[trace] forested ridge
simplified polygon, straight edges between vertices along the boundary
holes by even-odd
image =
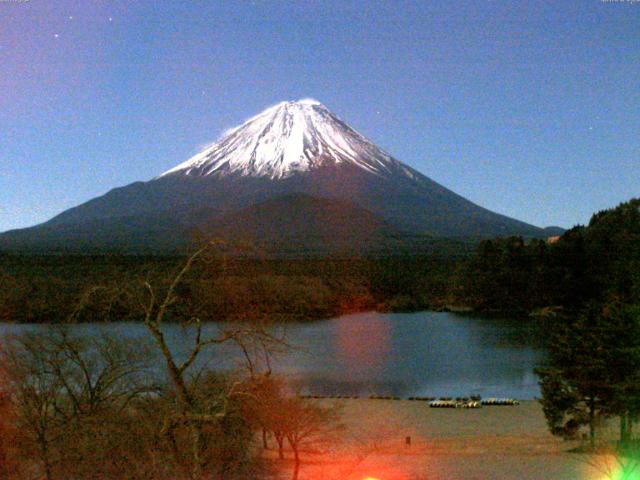
[[[180,298],[186,301],[191,297],[206,298],[206,307],[200,311],[203,320],[217,321],[236,320],[249,315],[268,315],[275,320],[298,321],[326,318],[345,313],[368,310],[414,310],[436,308],[445,304],[449,279],[459,260],[455,257],[431,255],[415,257],[400,256],[387,258],[267,260],[232,257],[217,259],[191,273],[179,293]],[[78,321],[137,320],[134,308],[130,308],[126,296],[126,287],[150,280],[166,283],[184,261],[183,257],[104,256],[23,256],[5,255],[2,259],[0,282],[5,286],[0,292],[0,319],[6,321],[39,323],[65,321],[79,302],[85,302]],[[102,293],[94,293],[98,287]]]
[[[475,310],[504,312],[515,311],[530,312],[547,307],[561,307],[570,311],[580,310],[586,303],[616,301],[633,304],[640,302],[640,199],[635,199],[611,209],[595,213],[587,226],[575,226],[553,242],[536,240],[528,242],[516,237],[483,241],[475,253],[463,266],[457,279],[460,283],[455,293],[457,300],[470,306]]]
[[[511,237],[480,241],[474,249],[461,243],[440,253],[391,255],[385,257],[269,259],[229,254],[193,272],[178,295],[186,301],[194,295],[207,298],[206,307],[200,311],[204,320],[235,320],[251,315],[265,315],[285,321],[300,321],[332,317],[339,314],[365,310],[400,311],[460,309],[499,314],[526,314],[550,308],[577,311],[590,301],[619,301],[632,304],[640,302],[640,199],[634,199],[615,208],[596,213],[587,226],[576,226],[554,241]],[[128,304],[124,287],[150,280],[164,282],[173,276],[185,257],[118,255],[67,255],[49,256],[0,254],[0,320],[19,322],[57,322],[65,320],[80,301],[85,303],[77,321],[138,320]],[[99,287],[101,294],[94,294]]]

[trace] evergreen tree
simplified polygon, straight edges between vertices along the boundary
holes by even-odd
[[[595,446],[596,424],[599,419],[607,416],[620,415],[625,421],[637,414],[640,401],[640,388],[637,383],[640,373],[640,321],[636,311],[620,304],[600,305],[591,303],[576,319],[559,321],[553,326],[548,347],[548,361],[535,371],[539,375],[542,394],[541,402],[550,430],[554,435],[573,436],[581,425],[588,426],[591,447]],[[627,434],[626,429],[621,432],[624,441]]]

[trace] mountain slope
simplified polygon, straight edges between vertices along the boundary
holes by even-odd
[[[502,235],[546,236],[545,230],[479,207],[395,159],[346,124],[317,101],[303,100],[298,102],[284,102],[268,109],[227,133],[220,141],[192,158],[147,182],[138,182],[111,191],[105,195],[68,210],[41,225],[0,235],[0,248],[19,249],[23,246],[38,244],[41,250],[51,243],[64,244],[66,249],[111,248],[106,240],[128,235],[135,240],[136,248],[152,249],[185,244],[191,231],[215,219],[228,218],[248,207],[278,197],[298,193],[318,198],[344,201],[364,209],[398,232],[439,237],[488,237]],[[280,229],[297,228],[281,221]]]
[[[252,205],[204,225],[201,230],[209,237],[215,237],[237,242],[243,242],[255,247],[260,251],[284,253],[289,252],[329,253],[342,252],[362,252],[374,249],[378,246],[393,240],[400,235],[395,229],[375,215],[352,203],[340,200],[320,199],[303,194],[289,194]]]

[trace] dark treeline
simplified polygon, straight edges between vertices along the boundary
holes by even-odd
[[[335,258],[262,260],[229,256],[199,267],[187,280],[178,295],[185,300],[206,291],[207,305],[200,312],[203,320],[235,320],[247,315],[263,314],[284,321],[300,321],[330,317],[345,313],[368,310],[409,310],[442,308],[446,304],[449,286],[459,260],[456,256],[430,254],[413,257],[364,258],[340,259]],[[116,255],[86,256],[59,256],[3,255],[0,262],[0,320],[25,323],[58,322],[68,319],[80,303],[83,307],[76,321],[138,320],[122,286],[139,284],[147,280],[161,283],[169,280],[184,261],[184,257],[155,257]]]
[[[511,238],[483,241],[480,245],[475,255],[462,267],[455,293],[458,300],[479,311],[511,312],[516,311],[528,312],[552,306],[576,312],[589,302],[605,303],[615,301],[630,304],[640,303],[640,200],[636,199],[609,210],[595,214],[587,226],[578,226],[566,232],[554,242],[537,240],[525,242],[520,238]]]
[[[440,253],[381,257],[282,259],[260,259],[229,255],[200,268],[192,274],[179,293],[185,300],[199,292],[207,291],[208,305],[201,313],[206,320],[234,320],[249,315],[262,314],[285,321],[304,321],[364,310],[397,311],[462,308],[483,313],[525,314],[550,307],[560,307],[568,311],[577,311],[590,302],[618,301],[632,304],[640,302],[640,200],[632,200],[615,208],[595,214],[588,225],[575,227],[556,240],[530,240],[514,237],[481,241],[474,252],[466,246]],[[137,320],[121,287],[149,280],[162,282],[172,277],[184,258],[122,255],[59,256],[11,255],[0,255],[0,320],[20,322],[57,322],[68,318],[79,303],[84,305],[78,321]],[[101,295],[92,295],[96,288],[102,289]]]
[[[593,215],[588,225],[572,228],[557,239],[524,241],[520,237],[483,241],[473,256],[461,265],[454,292],[457,299],[479,311],[535,313],[542,321],[547,356],[536,369],[541,389],[541,404],[551,433],[566,439],[585,439],[580,449],[589,450],[604,449],[617,459],[622,477],[631,477],[640,456],[640,440],[633,428],[640,420],[640,276],[640,198]],[[604,421],[618,416],[620,429],[619,440],[611,445],[598,432]]]

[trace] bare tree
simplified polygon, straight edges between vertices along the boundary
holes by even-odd
[[[277,444],[278,456],[282,461],[284,458],[284,451],[287,417],[287,413],[284,409],[285,395],[284,390],[285,386],[283,380],[277,377],[273,377],[269,375],[258,377],[251,378],[251,383],[248,389],[251,393],[250,401],[246,403],[247,412],[246,416],[256,423],[262,434],[262,445],[263,449],[268,449],[268,434],[272,435]]]
[[[3,377],[17,415],[17,427],[22,433],[21,439],[26,441],[27,448],[40,464],[45,478],[49,480],[54,479],[54,467],[61,459],[55,447],[56,442],[62,435],[63,420],[56,413],[64,388],[63,383],[51,373],[46,360],[47,353],[41,340],[37,336],[29,335],[19,339],[13,339],[4,346],[0,365],[3,370]]]
[[[250,385],[270,376],[272,355],[288,348],[282,336],[277,336],[265,316],[249,316],[236,323],[224,325],[208,334],[200,318],[207,304],[189,290],[190,282],[215,262],[221,243],[212,242],[192,254],[168,282],[145,280],[132,287],[88,287],[69,316],[68,323],[76,323],[87,316],[87,308],[110,311],[119,301],[138,306],[155,351],[160,353],[169,382],[160,386],[147,380],[159,378],[147,368],[152,357],[137,338],[133,351],[114,338],[79,337],[68,327],[53,328],[46,332],[26,334],[8,341],[0,353],[0,369],[6,375],[11,402],[21,434],[23,456],[34,468],[32,477],[57,478],[125,478],[135,479],[174,478],[201,479],[217,470],[219,478],[230,479],[248,456],[242,449],[251,442],[254,430],[250,418],[243,417],[242,404],[255,397]],[[238,348],[246,374],[240,378],[218,374],[202,367],[203,351],[229,343]],[[166,334],[166,325],[179,323],[193,334],[187,351],[173,351]],[[198,293],[206,295],[206,282],[199,278]]]
[[[19,446],[23,457],[36,459],[42,476],[48,480],[58,477],[68,477],[70,468],[80,467],[87,462],[87,453],[94,448],[97,435],[106,430],[107,419],[124,419],[123,412],[135,398],[150,390],[143,382],[146,356],[142,347],[134,351],[123,348],[112,338],[88,338],[72,335],[64,328],[56,328],[37,333],[28,333],[6,340],[0,352],[0,367],[18,431]],[[104,457],[95,457],[94,466],[106,461]]]
[[[232,342],[239,346],[245,357],[251,376],[256,375],[256,357],[268,358],[271,348],[282,343],[282,339],[274,337],[263,322],[248,321],[227,326],[213,336],[204,336],[202,328],[202,322],[198,314],[198,299],[194,299],[193,308],[177,308],[180,300],[179,291],[199,260],[208,261],[225,245],[214,240],[193,253],[186,261],[163,292],[148,281],[144,282],[144,296],[139,297],[139,302],[144,312],[144,323],[162,354],[168,375],[176,394],[176,409],[165,418],[163,431],[172,447],[175,460],[182,463],[185,458],[189,477],[194,480],[201,480],[208,462],[205,453],[208,446],[206,430],[213,427],[221,421],[227,413],[228,399],[236,395],[243,395],[242,382],[233,383],[224,395],[220,395],[212,405],[209,401],[205,406],[192,389],[189,379],[190,370],[206,348]],[[193,342],[184,359],[180,360],[172,350],[166,339],[162,326],[170,319],[194,330]],[[178,439],[178,429],[187,429],[187,434]]]
[[[7,391],[0,390],[0,479],[4,479],[15,478],[18,469],[17,454],[15,443],[18,437],[18,432],[15,424],[16,416]],[[0,388],[5,389],[5,384],[0,375]]]
[[[271,377],[264,377],[253,380],[253,402],[249,402],[252,410],[250,414],[256,421],[264,434],[270,431],[277,444],[279,460],[285,460],[285,442],[289,444],[294,459],[293,479],[297,480],[301,463],[301,456],[303,451],[312,451],[320,453],[326,450],[335,443],[335,435],[342,427],[339,423],[339,410],[334,406],[322,406],[309,399],[303,399],[288,391],[283,379]],[[266,447],[266,439],[263,435],[263,447]]]
[[[311,449],[320,451],[332,441],[332,436],[341,427],[338,423],[338,413],[335,408],[323,407],[313,402],[295,397],[288,398],[283,406],[289,420],[285,428],[285,434],[294,456],[294,467],[292,480],[298,480],[301,460],[300,456],[303,449]]]

